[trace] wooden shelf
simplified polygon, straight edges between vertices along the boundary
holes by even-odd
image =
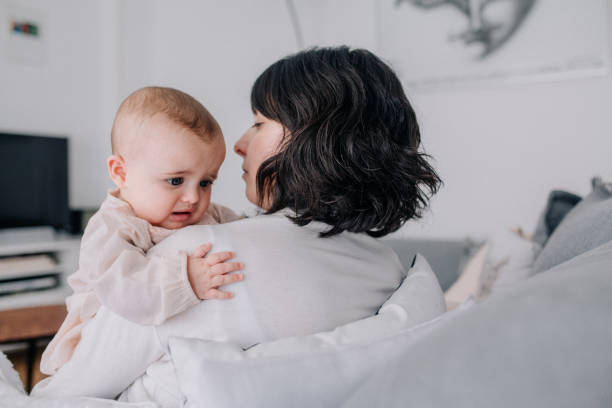
[[[67,313],[64,299],[72,293],[66,282],[66,277],[77,270],[80,242],[80,237],[56,232],[51,228],[41,227],[33,227],[7,230],[0,230],[0,256],[3,260],[0,264],[0,277],[7,279],[17,279],[55,274],[60,278],[59,286],[55,288],[0,296],[0,344],[4,343],[5,347],[19,343],[25,343],[28,347],[22,356],[26,390],[30,390],[35,378],[38,350],[37,344],[52,337],[60,327]]]
[[[0,230],[0,256],[24,255],[27,254],[57,252],[72,249],[76,246],[78,248],[81,237],[63,233],[59,233],[43,228],[22,228],[24,229]]]
[[[0,343],[9,342],[15,342],[52,336],[55,334],[61,325],[66,315],[66,307],[63,305],[56,305],[37,307],[33,307],[1,311],[0,312]]]
[[[58,274],[60,281],[59,286],[51,289],[41,290],[0,296],[0,310],[8,310],[44,306],[63,305],[67,296],[72,293],[66,282],[66,278],[77,270],[80,241],[80,237],[68,234],[55,232],[53,229],[45,227],[30,227],[14,229],[0,230],[0,257],[4,258],[4,262],[0,262],[0,279],[19,278],[44,274]],[[35,262],[28,266],[28,259],[34,259],[47,257],[52,261],[49,267],[37,267]],[[18,265],[20,260],[25,265]]]
[[[43,377],[38,370],[40,356],[37,352],[37,342],[43,339],[47,339],[54,335],[60,327],[67,313],[66,307],[63,305],[55,305],[14,309],[10,310],[0,311],[0,343],[8,343],[27,342],[27,349],[18,360],[21,376],[27,392],[31,390],[33,383]]]
[[[61,287],[53,289],[14,294],[0,297],[0,312],[6,310],[33,307],[60,305],[64,305],[66,299],[72,292],[68,286],[62,286]]]

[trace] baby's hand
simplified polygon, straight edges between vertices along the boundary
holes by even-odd
[[[194,292],[199,299],[228,299],[233,297],[233,293],[221,291],[218,287],[243,280],[243,273],[229,274],[227,273],[243,269],[244,265],[240,262],[225,262],[235,256],[233,252],[220,252],[211,254],[208,258],[204,258],[210,249],[212,244],[208,243],[197,248],[188,259],[187,272],[189,281]]]

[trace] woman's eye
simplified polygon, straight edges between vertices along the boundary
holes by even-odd
[[[173,177],[175,178],[171,178],[167,179],[167,182],[172,185],[175,186],[177,186],[183,183],[183,178],[181,177]]]
[[[204,180],[200,182],[200,186],[204,188],[208,187],[211,183],[212,182],[208,180]]]
[[[257,122],[253,124],[253,127],[258,128],[264,123],[262,122]]]

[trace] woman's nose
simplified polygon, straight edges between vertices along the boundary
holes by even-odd
[[[247,130],[242,136],[235,144],[234,147],[234,152],[240,156],[243,157],[247,154],[246,153],[248,145],[249,136],[249,132]]]

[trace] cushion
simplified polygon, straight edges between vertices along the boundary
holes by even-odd
[[[612,406],[612,390],[609,384],[612,377],[612,326],[609,321],[612,303],[612,241],[550,270],[516,284],[509,290],[497,292],[454,318],[440,321],[438,325],[413,341],[409,347],[401,350],[391,364],[376,369],[352,396],[352,401],[363,400],[367,406],[367,392],[383,396],[369,406],[402,407],[410,406],[445,407],[608,407]]]
[[[547,241],[543,249],[535,261],[533,268],[533,274],[549,269],[602,244],[612,240],[612,184],[602,182],[601,178],[594,178],[592,182],[593,188],[592,192],[574,207],[566,216]]]
[[[543,246],[559,224],[561,223],[564,218],[581,199],[581,197],[570,192],[559,190],[553,190],[549,194],[545,208],[540,217],[532,237],[532,240]]]
[[[445,310],[441,297],[441,292],[435,277],[425,259],[419,255],[401,286],[380,309],[377,315],[341,326],[332,331],[305,336],[285,338],[256,345],[245,350],[234,344],[189,338],[171,338],[169,342],[170,352],[182,390],[191,406],[335,406],[347,389],[336,386],[336,380],[348,385],[369,371],[370,363],[387,361],[394,356],[393,347],[385,345],[380,351],[376,345],[399,332],[408,331],[408,339],[417,336],[409,330],[414,327],[423,327],[419,332],[432,325]],[[280,392],[270,392],[278,384],[283,387],[283,380],[299,385],[300,393],[290,386]],[[284,363],[297,363],[303,370],[284,371]],[[309,362],[313,355],[321,356],[326,362],[313,365]],[[353,359],[355,353],[362,355],[365,349],[371,359]],[[345,356],[340,350],[349,350]]]
[[[294,407],[340,407],[368,376],[372,368],[389,364],[399,350],[414,340],[421,330],[408,330],[399,337],[394,336],[382,337],[372,342],[350,344],[340,348],[332,347],[326,349],[321,347],[300,348],[300,352],[283,355],[267,354],[275,348],[283,349],[286,345],[285,341],[272,344],[262,344],[246,351],[230,344],[183,338],[171,339],[171,350],[180,384],[190,407]],[[373,407],[382,405],[357,405],[364,407]],[[266,347],[266,351],[256,350],[262,346]],[[250,350],[258,351],[255,356]]]
[[[319,343],[316,336],[308,338],[319,346],[303,347],[296,353],[293,346],[279,353],[285,339],[256,346],[246,351],[228,344],[185,339],[172,339],[171,350],[182,388],[192,406],[255,407],[404,407],[408,406],[453,407],[493,406],[498,407],[535,406],[554,407],[612,407],[612,392],[608,382],[612,375],[612,354],[608,352],[612,337],[612,327],[609,323],[612,306],[612,243],[607,243],[559,266],[514,286],[466,309],[459,309],[416,327],[402,329],[379,337],[370,335],[367,341],[348,342],[339,347],[335,341]]]

